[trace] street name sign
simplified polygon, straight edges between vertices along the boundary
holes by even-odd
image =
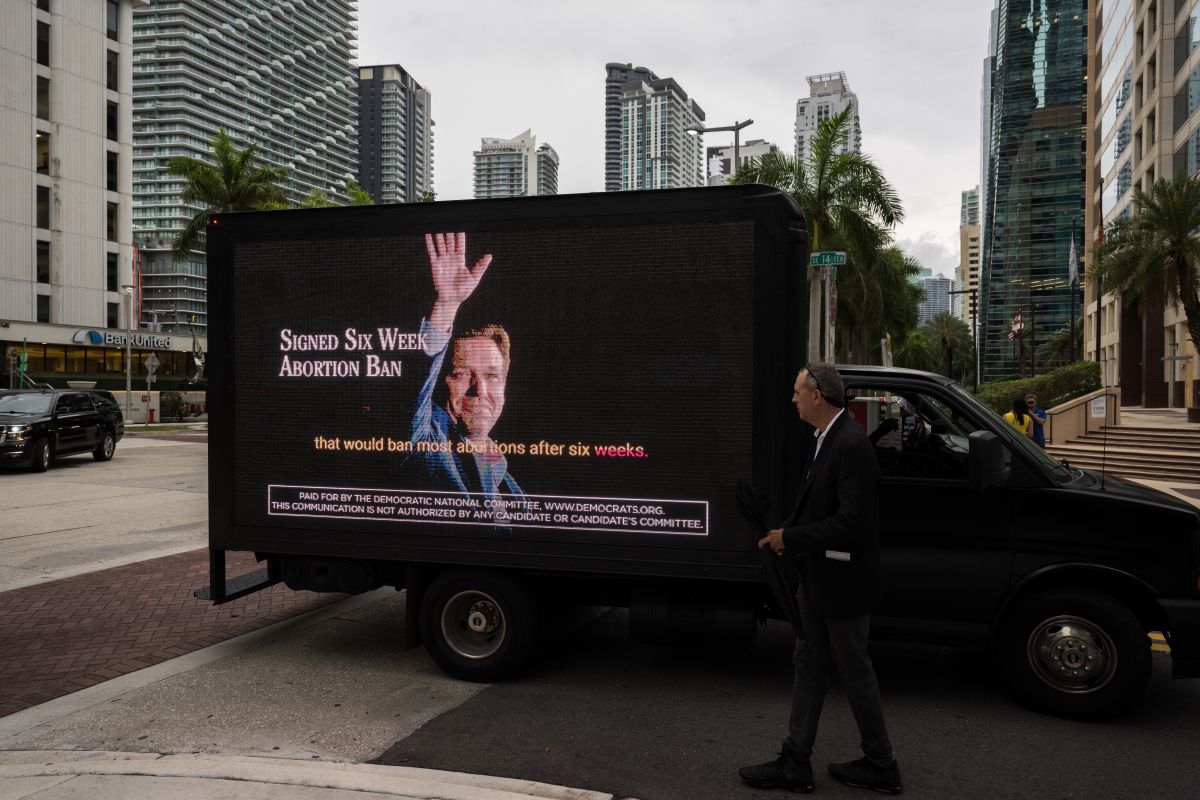
[[[820,251],[810,254],[810,267],[831,266],[838,266],[846,264],[846,253],[843,251]]]

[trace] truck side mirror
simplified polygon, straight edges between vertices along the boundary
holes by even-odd
[[[980,430],[969,434],[968,478],[971,490],[981,492],[993,488],[1007,485],[1009,479],[1010,469],[1005,463],[1006,449],[1000,438],[992,432]]]

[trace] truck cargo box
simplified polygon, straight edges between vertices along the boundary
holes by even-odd
[[[215,215],[209,223],[210,543],[213,549],[601,574],[762,580],[747,523],[737,514],[736,481],[751,478],[774,498],[783,498],[796,469],[785,444],[797,436],[787,397],[805,351],[807,236],[801,212],[790,196],[766,186],[732,187]],[[439,293],[434,264],[446,274]]]

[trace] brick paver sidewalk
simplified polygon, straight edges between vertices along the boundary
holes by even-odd
[[[280,584],[218,607],[192,596],[194,590],[208,581],[208,550],[201,549],[0,593],[0,717],[237,636],[339,600],[343,595],[294,592]],[[228,553],[227,574],[236,576],[256,566],[250,553]]]

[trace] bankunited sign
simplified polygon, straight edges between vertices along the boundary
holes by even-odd
[[[72,341],[78,343],[83,343],[104,346],[125,347],[128,334],[110,331],[80,330],[74,334]],[[131,347],[150,349],[170,350],[172,345],[170,337],[157,334],[139,333],[133,333],[129,343]]]

